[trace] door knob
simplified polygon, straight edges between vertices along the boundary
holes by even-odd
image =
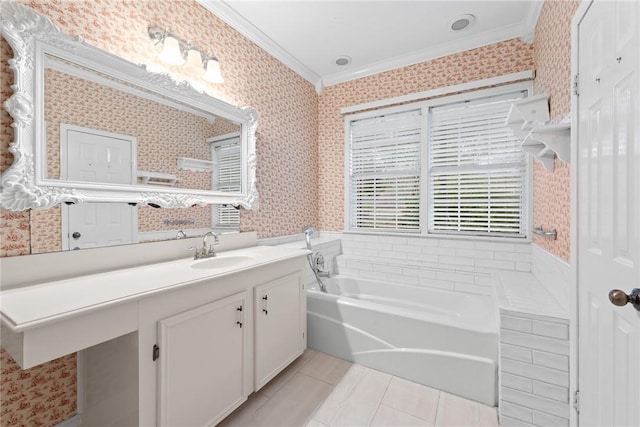
[[[627,304],[627,303],[631,303],[636,310],[640,312],[640,288],[634,288],[628,296],[624,291],[617,289],[611,290],[609,293],[609,299],[611,303],[617,306],[623,306]]]
[[[75,239],[79,239],[81,237],[81,233],[79,232],[74,232],[72,235],[73,238]]]

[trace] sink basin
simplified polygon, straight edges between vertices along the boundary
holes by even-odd
[[[232,267],[255,259],[254,257],[248,256],[239,255],[235,255],[236,256],[217,257],[205,259],[194,262],[191,266],[192,268],[203,269],[218,269]]]

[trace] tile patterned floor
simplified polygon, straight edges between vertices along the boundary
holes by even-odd
[[[309,349],[291,365],[258,392],[251,395],[246,402],[219,425],[225,427],[366,427],[370,426],[383,427],[426,426],[433,427],[499,427],[495,408],[491,407],[336,358],[326,354]]]

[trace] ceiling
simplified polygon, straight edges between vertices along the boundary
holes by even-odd
[[[351,0],[343,1],[309,0],[286,1],[270,0],[253,1],[241,0],[197,0],[203,5],[241,33],[316,86],[318,91],[327,86],[493,43],[514,38],[531,41],[542,4],[542,0],[506,0],[500,1],[462,0],[415,0],[411,1]],[[474,15],[475,21],[462,31],[452,31],[451,23],[464,14]],[[336,65],[336,59],[345,54],[353,59],[345,66]]]

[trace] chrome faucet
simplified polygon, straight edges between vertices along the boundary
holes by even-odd
[[[203,241],[202,248],[200,249],[194,247],[190,247],[189,250],[195,251],[194,256],[194,260],[215,257],[216,255],[215,249],[214,247],[219,244],[219,239],[217,234],[213,231],[209,231],[203,235]],[[208,242],[207,237],[214,237],[214,243],[207,245]]]

